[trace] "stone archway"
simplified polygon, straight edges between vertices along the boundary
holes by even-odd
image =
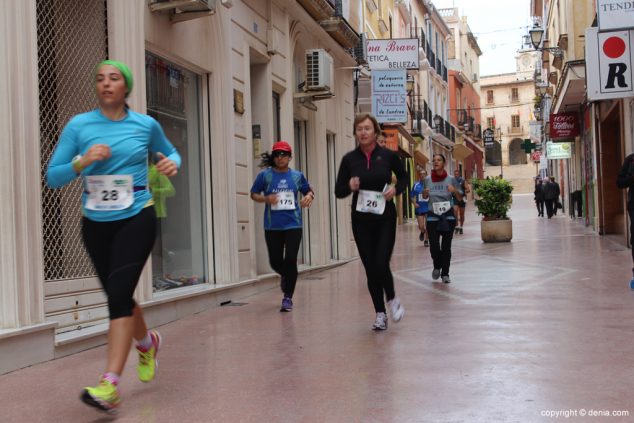
[[[511,140],[509,144],[508,152],[509,156],[509,164],[514,165],[527,164],[527,155],[522,146],[523,140],[518,138],[514,138],[516,139]]]

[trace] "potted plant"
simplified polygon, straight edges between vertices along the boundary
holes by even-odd
[[[474,179],[472,184],[476,198],[475,203],[479,215],[483,216],[481,223],[481,237],[484,242],[509,242],[512,238],[512,222],[507,213],[511,206],[512,200],[512,193],[513,187],[509,182],[501,178],[489,178],[480,180]]]

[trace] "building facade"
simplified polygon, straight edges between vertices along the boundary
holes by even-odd
[[[456,143],[452,153],[455,163],[455,167],[460,170],[462,175],[467,179],[484,177],[484,147],[482,139],[479,64],[479,58],[482,54],[476,39],[471,31],[467,22],[467,17],[460,17],[457,8],[441,10],[441,14],[453,33],[448,45],[449,89],[449,120],[457,129]]]
[[[483,127],[494,131],[496,143],[486,148],[485,159],[486,159],[485,176],[493,177],[501,175],[512,183],[515,193],[525,193],[533,191],[533,178],[537,175],[538,167],[522,147],[524,140],[529,139],[530,131],[530,124],[534,119],[534,76],[536,61],[536,53],[528,50],[521,50],[516,58],[517,64],[517,71],[513,73],[486,76],[481,78],[480,82],[481,90]]]
[[[531,1],[531,13],[535,22],[534,28],[542,32],[542,43],[538,46],[543,54],[543,67],[536,79],[536,92],[542,100],[542,104],[550,104],[550,110],[541,114],[544,125],[543,137],[546,142],[551,141],[548,129],[552,124],[553,117],[562,114],[574,115],[579,129],[575,136],[551,142],[569,142],[571,153],[569,159],[548,159],[547,172],[563,182],[562,195],[570,216],[579,219],[600,234],[617,234],[625,244],[631,245],[626,193],[616,187],[616,178],[625,157],[634,151],[634,98],[631,94],[619,94],[597,98],[588,91],[588,87],[598,84],[599,72],[586,73],[603,49],[595,43],[588,43],[588,37],[597,37],[597,33],[609,33],[611,29],[599,27],[598,10],[605,1],[589,0],[578,1],[562,0]],[[628,2],[617,1],[603,9],[620,15],[629,6]],[[634,31],[634,20],[629,25],[621,26],[620,31]]]
[[[6,94],[0,104],[0,114],[9,142],[3,143],[1,200],[8,205],[0,211],[2,275],[0,279],[0,353],[3,357],[0,373],[102,344],[107,327],[106,301],[80,239],[80,181],[60,190],[49,190],[42,177],[61,130],[71,116],[96,107],[92,77],[95,64],[108,57],[128,63],[136,80],[129,102],[132,109],[155,117],[183,156],[183,168],[171,181],[173,196],[165,199],[167,214],[160,221],[158,240],[134,295],[145,308],[149,325],[162,324],[268,287],[277,281],[269,266],[263,235],[262,207],[249,199],[250,186],[258,170],[259,156],[277,140],[286,139],[294,148],[292,167],[303,170],[318,195],[311,209],[304,212],[304,234],[300,254],[300,270],[318,269],[341,263],[357,255],[349,224],[349,201],[335,201],[333,185],[340,158],[355,146],[352,134],[354,79],[350,68],[358,65],[350,50],[359,44],[358,28],[362,1],[341,2],[280,0],[195,1],[176,9],[173,1],[81,0],[32,0],[10,3],[0,11],[3,46],[1,83]]]

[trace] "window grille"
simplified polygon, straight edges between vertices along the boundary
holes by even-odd
[[[96,108],[93,80],[94,65],[107,57],[107,25],[105,0],[37,0],[37,26],[40,129],[40,148],[43,220],[44,269],[45,281],[90,277],[96,275],[84,248],[81,235],[81,198],[82,186],[79,179],[61,189],[52,190],[46,187],[45,172],[63,127],[73,115]]]

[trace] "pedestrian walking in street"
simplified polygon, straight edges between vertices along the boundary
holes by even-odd
[[[301,209],[310,207],[315,196],[314,192],[303,173],[290,168],[289,164],[292,158],[292,148],[286,141],[278,141],[273,146],[270,154],[266,153],[262,154],[262,161],[260,167],[265,168],[257,176],[251,188],[251,199],[259,203],[265,203],[264,218],[264,230],[270,265],[281,278],[281,288],[283,295],[280,312],[290,312],[293,308],[292,300],[298,275],[297,264],[297,257],[302,237],[302,214]],[[299,193],[303,195],[299,201]]]
[[[556,210],[559,199],[560,192],[559,189],[559,185],[554,182],[554,177],[550,176],[546,181],[543,188],[544,193],[544,197],[547,215],[548,219],[551,219],[553,215],[556,215]]]
[[[625,158],[620,171],[617,177],[617,187],[623,189],[627,188],[627,207],[630,223],[630,240],[634,240],[634,154],[630,154]],[[630,281],[630,289],[634,289],[634,266],[632,269],[633,275]],[[634,263],[634,246],[631,250],[633,263]]]
[[[562,202],[561,204],[560,198],[561,194],[560,185],[556,182],[554,177],[550,175],[550,182],[554,184],[555,188],[554,189],[556,193],[556,197],[554,201],[553,208],[553,213],[556,217],[558,210],[563,209]]]
[[[456,216],[457,222],[455,229],[455,234],[463,234],[463,229],[465,217],[466,201],[466,196],[470,191],[470,187],[467,181],[462,177],[459,169],[454,170],[454,177],[459,187],[458,192],[463,197],[459,200],[457,196],[455,196],[454,207],[454,211]]]
[[[426,228],[426,219],[428,211],[428,199],[423,198],[422,192],[423,192],[424,181],[427,176],[427,171],[421,167],[417,167],[418,179],[413,186],[410,192],[411,201],[415,208],[415,213],[420,233],[419,234],[419,240],[422,241],[425,247],[429,247],[429,240]]]
[[[157,356],[162,338],[156,330],[148,331],[141,307],[133,300],[133,294],[144,266],[155,242],[156,230],[156,215],[152,196],[148,188],[148,155],[155,157],[157,172],[169,177],[176,175],[182,158],[166,137],[159,123],[152,117],[132,111],[125,102],[133,87],[133,75],[125,64],[110,59],[97,65],[94,78],[98,104],[98,109],[74,116],[64,128],[47,170],[47,182],[51,188],[60,188],[80,176],[84,181],[82,231],[84,243],[107,297],[109,314],[108,348],[105,372],[96,386],[84,388],[80,397],[83,402],[100,410],[111,412],[120,404],[119,381],[134,338],[138,355],[137,375],[142,382],[149,382],[155,377]]]
[[[544,187],[542,179],[538,177],[536,179],[534,193],[534,201],[535,201],[538,213],[538,217],[544,217],[544,204],[545,200],[544,195]]]
[[[337,198],[344,198],[352,194],[351,217],[353,234],[367,277],[367,283],[376,314],[372,329],[377,330],[387,330],[388,321],[384,300],[384,295],[387,300],[392,319],[396,322],[400,321],[404,314],[404,309],[395,292],[393,278],[390,266],[390,261],[396,237],[396,208],[392,198],[406,189],[408,177],[397,154],[377,144],[377,137],[380,132],[379,124],[373,115],[367,113],[356,116],[353,125],[353,131],[358,147],[348,153],[342,158],[336,182],[335,193]],[[392,185],[392,172],[396,177],[396,184]]]
[[[451,247],[456,221],[453,204],[454,198],[459,201],[463,199],[458,182],[453,176],[449,176],[445,170],[446,160],[442,154],[435,154],[432,161],[433,167],[432,174],[425,179],[423,197],[429,199],[429,211],[427,219],[427,228],[431,245],[430,250],[433,263],[432,279],[437,281],[440,277],[444,283],[451,283],[449,274],[451,255]]]

